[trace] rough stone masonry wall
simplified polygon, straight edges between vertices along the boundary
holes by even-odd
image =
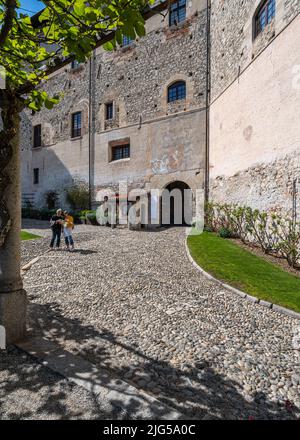
[[[237,173],[228,179],[224,176],[220,176],[213,180],[211,186],[211,196],[214,201],[222,203],[239,204],[245,206],[249,206],[262,210],[273,210],[277,212],[283,212],[291,217],[293,210],[293,182],[296,176],[300,176],[300,154],[295,153],[269,163],[262,163]],[[298,202],[297,213],[300,222],[300,207]]]
[[[211,84],[212,100],[216,99],[230,84],[234,80],[238,77],[240,71],[246,68],[253,58],[257,56],[283,27],[292,21],[292,20],[300,11],[300,0],[276,0],[276,12],[277,16],[276,33],[274,27],[274,21],[256,40],[252,45],[252,22],[253,16],[258,7],[262,2],[258,0],[212,0],[211,5]],[[278,21],[278,12],[280,12],[280,16]]]
[[[227,2],[212,0],[212,102],[210,114],[211,147],[210,156],[210,198],[222,202],[229,202],[249,205],[264,210],[282,210],[290,214],[292,209],[292,187],[294,179],[299,179],[299,155],[300,129],[297,115],[300,109],[300,90],[293,89],[293,69],[295,65],[300,65],[299,24],[300,1],[276,0],[276,18],[254,42],[252,38],[252,19],[259,2],[254,0],[237,1],[233,0]],[[298,212],[300,206],[299,191],[298,196]]]
[[[99,143],[99,134],[125,128],[129,126],[162,117],[167,117],[176,111],[186,111],[204,108],[206,95],[206,3],[202,0],[194,0],[189,3],[187,21],[170,30],[167,17],[163,20],[161,15],[153,17],[147,24],[147,35],[135,42],[131,46],[107,53],[101,49],[97,50],[93,62],[93,109],[97,157],[101,151],[101,157],[107,157],[108,142]],[[87,179],[88,147],[89,64],[89,62],[72,71],[70,66],[60,71],[44,84],[44,89],[51,94],[62,93],[63,95],[58,105],[51,111],[45,110],[33,115],[28,112],[24,115],[23,122],[22,160],[23,164],[23,193],[36,193],[36,200],[40,200],[45,190],[63,188],[74,175]],[[184,108],[180,107],[167,106],[166,95],[167,86],[177,79],[184,79],[187,84],[187,98]],[[82,139],[74,141],[70,139],[71,129],[71,114],[77,111],[83,111],[83,134]],[[32,151],[32,127],[37,124],[42,124],[42,148]],[[109,123],[105,122],[105,104],[114,100],[115,108],[115,119]],[[41,168],[41,183],[37,186],[32,185],[32,171],[35,166]],[[134,170],[141,175],[145,174],[145,170]],[[126,131],[124,136],[120,131],[118,137],[126,137]],[[101,180],[101,175],[97,174],[97,181]],[[142,186],[141,178],[136,185]],[[111,133],[110,139],[115,139]],[[141,137],[141,143],[146,141]]]
[[[184,26],[180,26],[176,29],[170,30],[165,21],[156,30],[149,33],[131,46],[111,52],[97,51],[94,68],[96,86],[95,84],[94,110],[97,130],[101,132],[104,128],[100,120],[100,107],[113,98],[117,104],[122,103],[125,109],[125,116],[122,122],[123,126],[139,122],[141,115],[144,121],[167,114],[161,100],[162,90],[171,82],[174,75],[179,75],[189,78],[193,86],[192,99],[189,108],[205,106],[206,80],[206,66],[204,62],[206,58],[206,11],[200,11],[188,19]],[[27,111],[27,116],[32,126],[41,123],[43,127],[43,146],[49,146],[65,141],[70,138],[70,128],[71,114],[81,108],[86,114],[88,109],[89,64],[86,63],[74,71],[68,67],[56,74],[42,87],[51,94],[64,94],[58,103],[52,111],[44,109],[33,116]],[[26,134],[23,139],[23,148],[31,146]],[[87,131],[88,116],[84,120],[84,130]]]
[[[111,97],[115,99],[117,104],[124,106],[123,125],[139,122],[141,116],[143,121],[166,115],[166,101],[162,97],[165,88],[172,82],[174,75],[182,75],[183,79],[188,78],[193,88],[189,108],[205,106],[206,82],[206,12],[202,11],[188,19],[186,23],[176,29],[170,30],[164,22],[155,30],[129,47],[112,53],[103,53],[98,56],[96,62],[96,70],[98,75],[97,84],[97,93],[96,102],[103,106]]]

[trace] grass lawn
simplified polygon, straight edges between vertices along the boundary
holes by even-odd
[[[28,233],[29,232],[21,231],[21,238],[22,242],[24,240],[29,240],[41,238],[40,236]]]
[[[283,270],[279,267],[251,253],[228,240],[223,239],[212,233],[205,232],[200,235],[190,235],[188,238],[188,245],[193,259],[206,271],[216,278],[244,291],[249,294],[259,298],[291,309],[300,313],[300,278]]]

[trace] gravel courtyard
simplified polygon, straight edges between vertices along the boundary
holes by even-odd
[[[165,402],[187,415],[207,419],[255,419],[300,418],[300,355],[293,345],[293,337],[300,325],[298,321],[243,300],[203,277],[190,263],[185,252],[185,228],[176,228],[153,232],[140,232],[100,227],[90,228],[80,227],[74,235],[77,249],[73,254],[63,250],[47,253],[25,274],[24,283],[30,299],[30,332],[34,335],[43,335],[53,340],[67,350],[109,370],[113,376],[119,377]],[[23,242],[22,257],[24,263],[47,250],[48,239]],[[40,232],[38,227],[30,232]]]

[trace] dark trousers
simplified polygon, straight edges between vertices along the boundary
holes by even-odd
[[[72,236],[70,235],[71,236],[66,236],[65,239],[65,244],[68,246],[74,246],[74,242]]]
[[[61,230],[56,230],[52,229],[52,239],[50,245],[51,248],[53,248],[56,240],[56,247],[59,248],[60,246],[61,234]]]

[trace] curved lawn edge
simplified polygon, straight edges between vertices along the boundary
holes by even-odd
[[[247,293],[246,292],[236,288],[217,278],[202,268],[199,264],[193,257],[190,251],[189,244],[189,238],[193,236],[192,234],[187,236],[185,240],[185,248],[187,256],[192,265],[204,276],[210,280],[215,282],[227,290],[246,300],[269,309],[274,311],[285,315],[295,319],[300,320],[300,313],[286,307],[280,305],[276,303],[270,302]]]

